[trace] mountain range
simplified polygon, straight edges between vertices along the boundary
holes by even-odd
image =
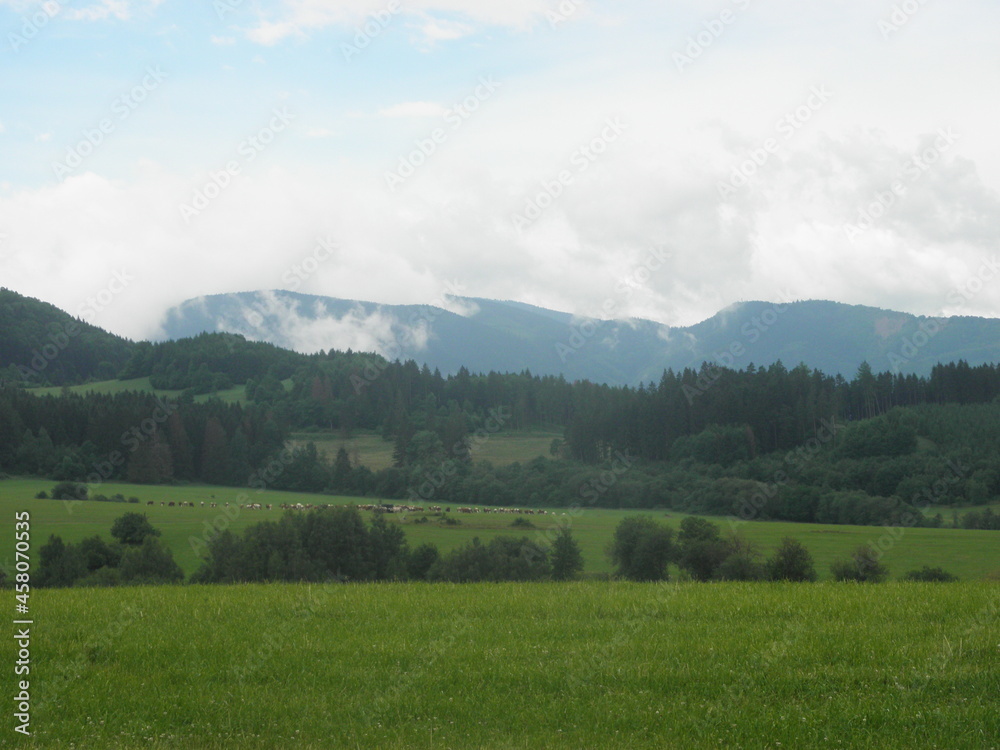
[[[569,380],[587,380],[615,385],[636,385],[658,380],[665,369],[699,368],[704,361],[738,369],[782,361],[788,368],[801,364],[850,378],[864,360],[876,370],[927,375],[935,363],[964,360],[971,365],[1000,361],[1000,320],[974,317],[930,318],[871,307],[813,300],[781,304],[758,301],[738,302],[697,325],[673,327],[649,320],[595,320],[517,302],[461,297],[448,298],[439,305],[392,305],[279,291],[257,291],[206,296],[189,300],[168,311],[163,322],[161,339],[177,339],[205,332],[228,332],[302,352],[334,349],[378,352],[391,359],[412,359],[448,376],[464,366],[472,372],[529,370],[538,375],[563,375]]]

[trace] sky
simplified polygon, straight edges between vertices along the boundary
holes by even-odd
[[[113,332],[136,339],[155,336],[166,310],[190,298],[216,293],[280,289],[385,303],[446,304],[450,295],[515,300],[592,317],[642,317],[670,325],[690,325],[742,300],[826,299],[927,315],[1000,315],[1000,150],[997,146],[1000,5],[992,0],[798,0],[134,0],[0,0],[0,285],[51,303]]]

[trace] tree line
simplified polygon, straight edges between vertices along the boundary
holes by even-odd
[[[434,545],[424,543],[411,550],[402,527],[376,512],[366,524],[356,506],[343,506],[287,513],[277,521],[264,521],[248,527],[239,535],[225,529],[206,541],[203,563],[190,578],[190,583],[219,584],[258,582],[343,582],[420,581],[464,583],[479,582],[566,580],[578,579],[584,567],[584,559],[568,525],[561,525],[543,541],[499,535],[485,544],[477,538],[442,555]],[[810,582],[818,579],[812,556],[802,543],[785,537],[772,555],[765,560],[754,544],[735,533],[723,536],[719,526],[704,518],[684,517],[678,532],[648,516],[632,516],[619,521],[606,552],[617,578],[642,582],[671,580],[670,567],[675,565],[681,578],[700,582],[723,581],[765,581]],[[111,528],[111,543],[95,535],[73,545],[54,535],[40,548],[36,587],[101,586],[180,583],[184,575],[144,514],[132,512],[117,518]],[[865,544],[831,565],[832,576],[837,581],[882,582],[890,575],[877,550]],[[905,581],[950,581],[956,578],[941,569],[928,567],[905,574]]]

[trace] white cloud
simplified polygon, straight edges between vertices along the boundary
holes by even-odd
[[[274,23],[262,21],[258,26],[248,31],[247,36],[250,41],[266,46],[272,46],[290,36],[304,36],[304,32],[297,23],[291,21]]]
[[[326,138],[334,136],[336,133],[330,129],[314,127],[315,128],[309,128],[306,132],[306,137],[311,138]]]
[[[66,17],[71,20],[99,21],[111,17],[121,20],[128,20],[131,14],[129,0],[101,0],[100,4],[79,8],[70,8],[66,10]]]
[[[374,302],[447,305],[445,295],[457,286],[465,296],[517,300],[592,317],[644,317],[672,325],[691,325],[739,299],[823,298],[932,315],[956,311],[949,298],[999,245],[1000,202],[962,156],[946,154],[872,229],[851,243],[843,228],[920,145],[896,146],[878,134],[864,133],[790,147],[758,174],[753,185],[724,203],[715,186],[731,157],[704,158],[721,147],[709,138],[680,142],[659,153],[637,125],[629,138],[581,173],[534,225],[518,234],[509,218],[561,162],[541,159],[530,147],[514,165],[514,155],[529,146],[513,131],[510,144],[488,128],[436,155],[408,187],[393,195],[362,169],[346,167],[338,173],[253,166],[187,226],[178,218],[177,207],[199,183],[152,168],[127,184],[86,173],[58,185],[0,196],[0,212],[9,235],[2,273],[7,285],[75,312],[84,301],[104,288],[115,271],[125,268],[136,279],[94,322],[131,337],[152,336],[165,309],[197,295],[285,287],[286,270],[307,256],[317,237],[330,235],[341,248],[335,263],[322,264],[296,291]],[[333,321],[294,324],[288,333],[300,348],[384,346],[392,321],[340,315]],[[958,312],[1000,316],[1000,284],[988,284]],[[670,254],[659,262],[649,260],[654,247],[663,245]]]
[[[425,18],[422,28],[422,41],[439,41],[459,38],[473,33],[477,27],[499,26],[517,28],[527,28],[539,21],[552,6],[551,0],[409,0],[403,3],[394,4],[383,0],[283,0],[279,12],[263,17],[256,26],[248,31],[248,38],[260,44],[273,45],[290,36],[299,35],[333,26],[351,29],[364,23],[372,15],[391,19],[394,15],[391,8],[401,8],[398,13]],[[459,17],[464,20],[425,19],[429,13],[444,13]]]
[[[402,103],[380,110],[378,114],[383,117],[394,118],[419,118],[442,117],[448,112],[447,108],[437,103],[420,101]]]
[[[220,46],[229,46],[234,45],[236,41],[234,37],[228,36],[222,36],[212,35],[210,38],[212,44]]]
[[[437,42],[456,40],[474,34],[474,29],[470,25],[458,22],[439,19],[429,19],[422,24],[414,25],[421,35],[423,41],[432,45]]]
[[[45,133],[40,133],[35,135],[34,140],[37,142],[47,142],[51,140],[52,134],[50,131]]]
[[[280,340],[296,351],[310,353],[332,349],[374,352],[392,358],[399,355],[399,342],[404,342],[409,354],[425,349],[430,333],[428,321],[419,320],[409,324],[399,320],[391,313],[380,308],[369,311],[357,304],[342,316],[331,313],[321,300],[311,304],[304,311],[300,303],[269,291],[263,291],[233,319],[224,322],[223,328],[243,333],[250,338]]]

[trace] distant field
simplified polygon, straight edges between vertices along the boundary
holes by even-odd
[[[9,708],[2,744],[14,747],[73,748],[466,748],[661,748],[681,750],[728,748],[925,748],[995,750],[1000,747],[1000,653],[997,645],[1000,584],[639,584],[590,582],[563,584],[423,584],[202,586],[36,591],[30,601],[36,624],[32,646],[32,740],[15,735]],[[0,648],[4,665],[15,663],[15,641],[7,637]]]
[[[69,392],[77,394],[93,393],[98,394],[112,394],[133,391],[153,393],[162,397],[175,397],[181,394],[181,390],[170,390],[154,389],[150,383],[148,377],[128,380],[109,380],[68,387]],[[246,399],[245,386],[240,385],[230,389],[201,395],[195,397],[195,402],[204,402],[211,398],[218,398],[227,403],[243,403]],[[38,395],[61,395],[63,388],[59,387],[29,389],[29,392]],[[291,380],[285,380],[284,384],[286,389],[291,387]]]
[[[327,432],[318,433],[302,432],[292,433],[290,442],[295,446],[303,446],[309,442],[313,442],[320,453],[325,455],[331,463],[342,446],[346,449],[355,465],[362,465],[376,471],[393,466],[393,442],[384,440],[378,433],[360,431],[356,431],[348,438]]]
[[[108,538],[112,521],[127,511],[142,511],[163,533],[163,539],[188,575],[200,564],[190,537],[201,538],[215,519],[236,531],[265,519],[279,519],[281,503],[371,503],[372,498],[352,498],[203,486],[161,487],[107,483],[98,490],[107,496],[117,493],[142,499],[142,505],[89,502],[70,505],[60,501],[34,499],[35,493],[53,488],[52,480],[0,480],[0,517],[12,519],[15,510],[27,509],[32,512],[34,550],[44,544],[50,534],[58,534],[66,541],[78,541],[95,533]],[[857,545],[881,540],[890,543],[884,557],[894,578],[922,565],[940,566],[966,580],[1000,575],[1000,532],[943,529],[908,529],[895,541],[880,527],[836,526],[774,522],[752,522],[741,525],[738,530],[758,545],[765,555],[771,552],[785,535],[801,540],[813,554],[820,578],[829,578],[829,565],[834,559],[848,555]],[[586,574],[603,574],[612,570],[604,552],[619,520],[638,511],[587,509],[577,515],[562,515],[566,509],[552,509],[555,515],[529,516],[535,529],[511,528],[512,516],[485,514],[469,515],[450,513],[460,524],[452,526],[430,513],[387,518],[404,526],[411,546],[430,541],[446,551],[469,541],[476,536],[485,541],[499,535],[527,536],[544,541],[544,534],[567,520],[584,553]],[[233,504],[250,501],[277,506],[272,511],[230,511],[235,518],[227,519],[222,508],[199,507],[201,501]],[[13,537],[0,539],[0,562],[11,568]],[[684,515],[649,511],[649,515],[676,527]],[[192,501],[196,508],[160,506],[160,502]],[[725,532],[731,528],[725,518],[716,519]],[[428,517],[428,523],[414,523],[422,516]],[[153,499],[155,506],[144,505]]]
[[[310,441],[332,461],[342,446],[347,450],[354,463],[366,466],[374,471],[393,466],[393,441],[384,440],[378,432],[356,431],[348,438],[328,432],[295,432],[291,437],[293,445],[304,445]],[[486,441],[476,444],[472,455],[473,461],[488,461],[496,466],[503,466],[518,462],[526,463],[540,456],[549,457],[552,440],[563,436],[561,432],[529,431],[493,433]]]

